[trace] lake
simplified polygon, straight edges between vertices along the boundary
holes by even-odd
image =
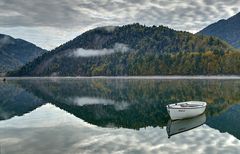
[[[204,153],[240,153],[240,80],[236,79],[206,79],[202,80],[198,79],[153,79],[103,78],[31,78],[26,79],[12,79],[5,82],[0,82],[0,154],[33,154],[57,154],[62,153],[66,154],[89,153]],[[192,100],[206,101],[208,105],[204,114],[194,118],[183,120],[171,121],[166,109],[167,104],[175,103]]]

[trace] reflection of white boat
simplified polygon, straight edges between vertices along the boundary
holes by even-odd
[[[187,101],[189,102],[184,102],[173,104],[171,104],[167,105],[167,110],[172,120],[188,118],[196,116],[201,114],[205,111],[207,103],[206,102],[196,101]]]
[[[166,130],[167,130],[168,137],[170,138],[170,136],[183,132],[187,131],[200,126],[205,123],[206,119],[206,118],[205,114],[202,114],[202,115],[192,118],[181,120],[173,120],[175,121],[169,120]]]

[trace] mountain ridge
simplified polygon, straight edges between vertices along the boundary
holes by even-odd
[[[227,19],[222,19],[212,24],[211,24],[198,32],[197,34],[201,34],[209,36],[214,36],[219,37],[219,38],[224,40],[233,46],[237,48],[240,48],[240,12],[235,15]]]
[[[42,49],[34,44],[31,43],[27,41],[20,39],[16,39],[8,35],[2,34],[0,34],[0,75],[1,73],[5,73],[8,71],[12,71],[18,68],[31,61],[42,54],[43,53],[47,51],[43,49]]]

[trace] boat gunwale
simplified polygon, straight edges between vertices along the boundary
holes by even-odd
[[[203,104],[196,106],[188,106],[190,107],[184,106],[185,107],[177,106],[179,103],[180,105],[185,103],[194,102],[199,102],[197,101],[190,101],[188,102],[182,102],[173,104],[169,104],[167,105],[167,109],[196,109],[203,108],[207,106],[207,103],[206,102],[202,102],[200,103],[204,103]]]
[[[167,106],[168,109],[194,109],[205,108],[207,106],[205,105],[206,106],[193,107],[187,107],[189,108],[185,107],[173,107]]]

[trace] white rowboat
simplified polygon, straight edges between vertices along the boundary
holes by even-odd
[[[187,102],[183,102],[174,104],[170,104],[166,106],[167,108],[167,110],[172,120],[182,119],[187,118],[194,117],[201,114],[205,111],[207,103],[206,102],[196,101],[189,101]]]

